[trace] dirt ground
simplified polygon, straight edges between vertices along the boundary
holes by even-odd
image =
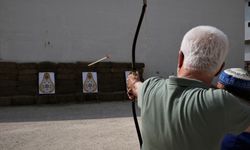
[[[29,106],[7,107],[0,107],[0,149],[3,150],[139,150],[139,145],[131,111],[131,102],[107,102],[105,103],[83,104],[51,105]]]

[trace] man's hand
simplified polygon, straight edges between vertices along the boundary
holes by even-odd
[[[127,93],[130,100],[135,100],[135,98],[137,98],[138,93],[137,88],[138,90],[138,83],[141,83],[140,80],[138,72],[132,72],[128,75],[127,82]]]

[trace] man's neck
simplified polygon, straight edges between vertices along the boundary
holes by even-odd
[[[182,69],[178,71],[177,75],[178,77],[182,77],[186,78],[199,80],[205,83],[206,85],[211,86],[211,83],[213,79],[213,76],[211,74],[200,71],[189,70],[185,69]]]

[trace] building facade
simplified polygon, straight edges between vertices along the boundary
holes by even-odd
[[[70,1],[66,0],[32,0],[0,0],[0,57],[1,61],[25,62],[41,62],[45,61],[56,62],[62,62],[93,61],[103,57],[109,53],[112,58],[108,61],[117,62],[131,62],[131,50],[133,38],[142,5],[142,0],[107,0],[103,1],[99,0],[74,0]],[[244,23],[244,5],[246,1],[240,0],[193,0],[187,1],[165,0],[148,0],[148,6],[146,14],[138,40],[136,55],[136,61],[145,63],[145,78],[155,75],[165,76],[176,74],[177,56],[181,41],[184,34],[191,28],[198,25],[210,25],[215,26],[224,31],[229,37],[231,46],[229,56],[226,62],[226,67],[236,67],[243,66],[244,62],[244,28],[242,28]],[[250,56],[250,50],[246,50],[246,61]]]

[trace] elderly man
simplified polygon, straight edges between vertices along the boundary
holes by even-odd
[[[142,126],[143,150],[219,150],[220,146],[220,141],[225,133],[234,132],[238,133],[244,130],[250,124],[250,108],[241,103],[238,98],[223,90],[210,88],[212,79],[219,73],[224,64],[224,61],[228,52],[228,40],[226,35],[221,31],[214,27],[208,26],[198,26],[186,33],[183,39],[179,53],[178,60],[177,77],[171,76],[167,79],[155,77],[150,78],[142,83],[136,74],[129,75],[127,84],[128,88],[128,94],[130,99],[138,98],[138,104],[141,109]]]

